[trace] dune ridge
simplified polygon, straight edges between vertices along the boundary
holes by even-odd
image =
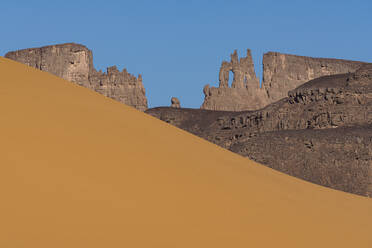
[[[62,247],[248,247],[372,247],[372,200],[318,186],[277,172],[239,156],[134,109],[52,75],[0,57],[0,152],[0,197],[0,247]]]

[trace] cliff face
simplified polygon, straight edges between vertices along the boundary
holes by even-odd
[[[202,109],[215,110],[236,111],[245,110],[252,110],[261,108],[269,104],[267,94],[264,89],[260,88],[260,84],[257,78],[254,70],[254,66],[250,50],[248,48],[247,52],[247,56],[239,59],[236,50],[231,56],[231,62],[223,61],[219,73],[219,87],[210,87],[207,84],[204,88],[205,101],[201,107]],[[229,74],[230,70],[234,76],[231,87],[228,86],[229,78]]]
[[[82,45],[71,43],[36,48],[26,49],[7,53],[5,57],[52,74],[96,91],[106,96],[143,111],[147,109],[147,101],[141,75],[137,78],[129,73],[125,69],[121,72],[117,70],[115,66],[108,68],[106,73],[97,72],[93,65],[93,57],[92,53],[89,49]]]
[[[361,62],[336,59],[315,58],[300,56],[277,53],[278,52],[270,52],[263,55],[263,86],[267,93],[270,104],[287,96],[287,92],[294,89],[310,80],[324,76],[331,75],[349,73],[354,72],[366,63]]]
[[[140,73],[137,78],[129,73],[124,69],[120,72],[115,65],[111,67],[109,67],[105,73],[94,71],[90,74],[89,81],[90,81],[89,88],[90,88],[104,95],[123,103],[136,108],[141,111],[145,111],[147,108],[147,99],[145,95],[145,89],[142,82],[142,77]]]
[[[248,50],[247,56],[238,60],[238,56],[236,50],[231,56],[231,62],[224,61],[221,66],[219,77],[219,88],[206,86],[204,88],[204,93],[205,97],[202,109],[230,111],[256,110],[262,108],[287,96],[287,92],[294,89],[299,86],[308,81],[323,76],[354,72],[365,63],[361,62],[333,59],[314,58],[270,52],[263,55],[263,77],[262,88],[260,88],[259,80],[256,77],[250,50]],[[234,72],[234,79],[231,87],[228,86],[229,75],[229,71]]]
[[[366,64],[353,73],[326,76],[312,80],[289,92],[288,96],[259,110],[251,111],[234,112],[163,108],[151,109],[146,112],[158,118],[192,133],[232,151],[248,157],[263,164],[291,175],[316,183],[333,188],[361,195],[372,196],[372,148],[369,144],[372,140],[372,64]]]

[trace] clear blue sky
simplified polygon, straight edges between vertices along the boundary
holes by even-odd
[[[177,96],[184,107],[199,107],[203,100],[202,88],[206,84],[217,85],[219,67],[222,61],[228,59],[231,52],[236,48],[242,56],[247,48],[252,49],[257,74],[261,77],[262,54],[268,51],[275,51],[307,56],[339,58],[372,62],[372,0],[366,0],[316,0],[306,1],[264,0],[258,1],[218,0],[214,1],[202,0],[181,0],[167,1],[163,0],[103,1],[78,1],[5,0],[0,3],[0,23],[1,30],[0,55],[4,55],[7,51],[59,43],[72,42],[81,43],[93,50],[95,68],[104,70],[107,66],[116,65],[121,69],[125,67],[134,74],[142,73],[150,107],[169,105],[171,96]]]

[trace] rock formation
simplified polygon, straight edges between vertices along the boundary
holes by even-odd
[[[161,108],[151,109],[146,112],[158,118],[210,141],[273,168],[294,176],[329,187],[361,195],[372,196],[372,148],[369,144],[372,140],[372,64],[366,64],[353,73],[341,74],[321,77],[310,81],[289,92],[288,96],[259,110],[238,112],[214,111],[191,109],[179,109]]]
[[[354,72],[366,63],[355,61],[351,61],[338,59],[316,58],[284,54],[273,52],[269,52],[263,55],[263,86],[267,93],[270,103],[277,101],[287,96],[287,92],[294,89],[308,81],[324,76],[331,75],[349,73]]]
[[[261,108],[265,106],[269,103],[267,94],[263,88],[260,88],[260,83],[256,76],[250,49],[247,49],[247,56],[239,59],[236,49],[231,56],[231,62],[223,61],[219,73],[219,87],[210,87],[207,84],[204,88],[205,99],[201,109],[234,111],[247,110],[253,110]],[[228,86],[229,78],[229,74],[230,70],[234,76],[231,87]]]
[[[106,96],[143,111],[147,109],[147,101],[141,75],[137,77],[131,75],[125,68],[121,73],[115,66],[107,68],[107,73],[97,72],[93,65],[93,56],[91,51],[86,47],[82,45],[72,43],[62,44],[21,50],[7,53],[5,57],[25,64],[32,67],[48,72],[65,79],[96,91]]]
[[[308,129],[304,130],[291,130],[262,133],[236,143],[229,148],[232,151],[266,165],[272,168],[293,176],[318,184],[340,190],[356,194],[372,197],[372,128],[367,126],[312,130]]]
[[[175,97],[172,97],[171,100],[171,107],[174,108],[180,108],[181,107],[179,99]]]
[[[336,59],[315,58],[284,54],[273,52],[266,53],[263,57],[263,81],[260,89],[259,81],[256,77],[250,50],[247,50],[247,57],[239,59],[236,50],[231,56],[231,62],[222,61],[219,77],[220,84],[218,88],[207,85],[204,88],[205,101],[201,107],[203,109],[230,111],[257,110],[264,107],[269,104],[286,97],[288,91],[292,90],[310,80],[323,76],[354,72],[365,63],[361,62]],[[234,72],[234,79],[230,88],[228,85],[229,75],[229,71]]]

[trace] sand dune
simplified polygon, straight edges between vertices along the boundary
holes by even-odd
[[[235,247],[339,247],[372,247],[372,200],[314,185],[269,169],[223,149],[138,111],[51,75],[6,59],[0,58],[0,219],[0,247],[13,248],[64,248],[169,247],[202,248]]]

